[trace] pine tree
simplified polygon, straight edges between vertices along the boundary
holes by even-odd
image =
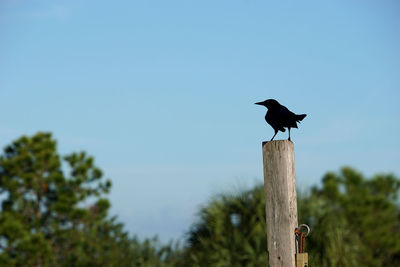
[[[13,266],[88,266],[94,264],[98,266],[111,266],[113,262],[123,263],[129,261],[134,262],[129,257],[131,251],[131,243],[121,224],[116,223],[115,218],[108,218],[107,214],[110,204],[104,195],[109,192],[111,185],[110,181],[102,179],[102,173],[100,169],[94,166],[94,159],[83,152],[75,153],[62,157],[57,153],[56,142],[49,133],[39,133],[31,137],[22,137],[15,141],[4,149],[4,154],[0,156],[0,193],[2,201],[0,216],[0,265]],[[128,263],[124,266],[133,266]]]

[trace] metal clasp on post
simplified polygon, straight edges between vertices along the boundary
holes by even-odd
[[[308,267],[308,255],[305,251],[305,238],[307,237],[310,232],[310,228],[309,226],[305,224],[301,224],[298,228],[295,229],[295,233],[296,253],[296,267]],[[303,228],[307,229],[306,230],[306,232],[299,231]]]

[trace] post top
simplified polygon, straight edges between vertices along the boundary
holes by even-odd
[[[275,140],[271,141],[264,141],[262,142],[262,146],[263,146],[267,144],[278,144],[276,145],[281,144],[287,143],[289,144],[293,144],[293,142],[288,140]]]

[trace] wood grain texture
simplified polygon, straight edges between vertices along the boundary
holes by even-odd
[[[267,235],[269,259],[269,266],[274,267],[295,267],[295,229],[298,225],[297,212],[296,182],[295,175],[294,148],[292,141],[282,140],[274,141],[264,142],[262,147],[263,153],[264,177],[264,184],[266,204],[266,215]]]

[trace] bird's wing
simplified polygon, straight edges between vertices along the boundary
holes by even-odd
[[[274,130],[279,130],[283,132],[285,132],[285,129],[284,129],[278,114],[274,112],[269,110],[266,115],[265,118],[268,124],[270,124],[273,129],[274,127]]]
[[[285,107],[281,105],[281,106],[278,112],[279,112],[280,121],[281,121],[283,127],[290,127],[297,128],[296,117],[296,115]]]
[[[282,117],[280,118],[289,119],[294,118],[295,114],[286,108],[285,106],[281,106],[281,108],[279,110],[279,115]]]

